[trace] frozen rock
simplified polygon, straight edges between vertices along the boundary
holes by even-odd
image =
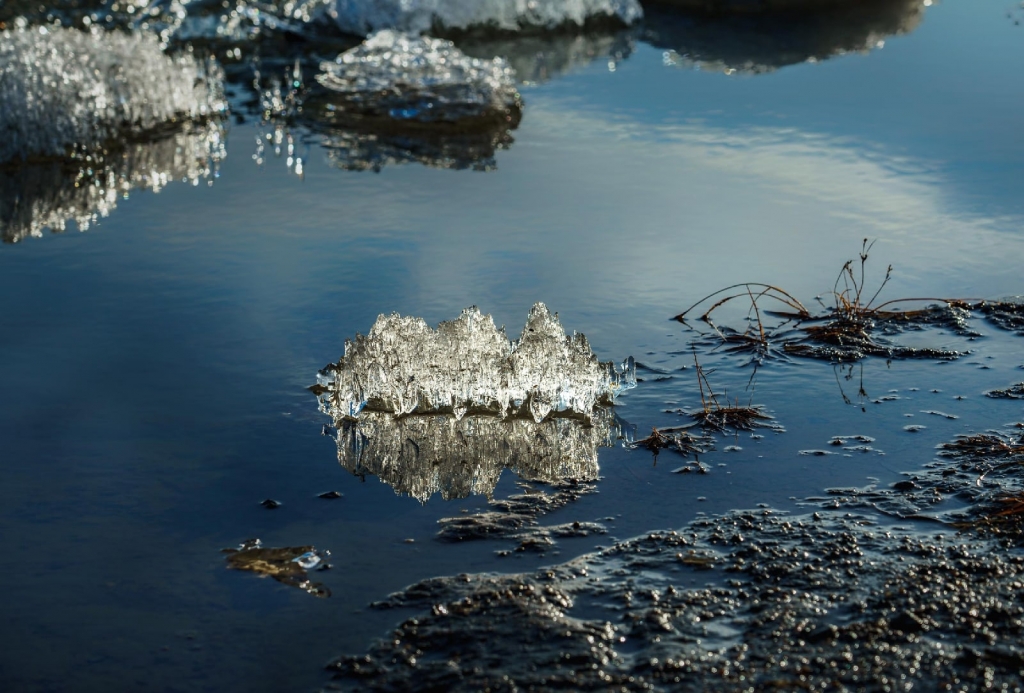
[[[55,161],[0,168],[0,238],[5,242],[16,242],[28,237],[39,237],[47,228],[54,232],[64,231],[68,222],[74,222],[83,232],[99,219],[107,217],[132,190],[149,190],[158,192],[175,180],[196,185],[203,181],[212,183],[220,163],[226,155],[223,126],[218,120],[196,124],[187,123],[180,131],[153,141],[129,143],[120,148],[92,154],[89,161],[73,162],[80,165],[69,166],[67,161]]]
[[[501,419],[494,416],[472,415],[457,419],[449,415],[430,415],[397,417],[389,413],[364,411],[357,420],[345,420],[334,412],[337,431],[338,461],[346,469],[359,477],[370,473],[391,486],[398,494],[411,496],[423,502],[438,492],[445,500],[473,495],[491,495],[503,471],[509,469],[525,480],[554,484],[566,480],[591,481],[598,477],[598,447],[613,447],[621,432],[610,409],[600,408],[589,423],[567,418],[550,418],[538,424],[522,418]]]
[[[482,60],[469,58],[447,41],[383,30],[372,35],[361,45],[343,53],[334,61],[322,63],[317,80],[329,92],[326,110],[338,120],[355,119],[385,119],[397,126],[408,122],[467,124],[479,121],[511,122],[513,111],[519,112],[521,105],[512,70],[503,59]]]
[[[30,29],[0,32],[0,164],[14,159],[65,157],[98,148],[118,140],[152,137],[157,130],[177,121],[205,119],[225,112],[219,69],[187,55],[165,56],[155,35],[91,32],[42,25]]]
[[[862,2],[823,2],[805,3],[797,9],[776,13],[722,13],[708,14],[692,11],[692,4],[681,2],[658,4],[682,9],[650,8],[641,36],[643,40],[666,51],[665,62],[687,68],[697,67],[706,71],[732,73],[765,73],[790,65],[819,61],[850,53],[862,53],[881,48],[889,36],[909,33],[919,24],[927,7],[919,0],[866,0]]]
[[[343,31],[358,35],[366,35],[382,29],[394,29],[408,32],[423,33],[448,30],[465,30],[478,29],[516,32],[526,29],[550,30],[569,25],[582,26],[592,20],[613,20],[629,26],[642,18],[643,12],[638,0],[335,0],[331,15]]]
[[[525,415],[539,423],[553,414],[574,415],[589,420],[598,405],[610,403],[618,392],[635,386],[635,367],[631,358],[618,369],[610,362],[600,363],[582,333],[567,337],[559,321],[541,302],[532,308],[520,339],[510,342],[502,329],[496,328],[492,318],[474,307],[464,310],[460,317],[432,329],[420,318],[380,315],[368,334],[346,342],[344,358],[320,372],[321,407],[335,418],[358,417],[365,408],[397,414],[453,413],[457,420],[467,413],[485,413],[505,418]]]

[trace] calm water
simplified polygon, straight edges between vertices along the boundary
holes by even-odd
[[[1,687],[10,690],[309,690],[324,681],[321,664],[385,634],[400,615],[366,610],[366,604],[421,578],[461,572],[522,570],[587,552],[610,537],[562,540],[559,555],[497,558],[495,542],[443,546],[432,539],[438,518],[487,505],[484,498],[419,503],[368,477],[364,483],[341,468],[308,387],[321,367],[340,356],[345,338],[367,330],[379,313],[395,311],[438,322],[475,303],[516,334],[535,300],[547,302],[568,329],[584,332],[602,360],[632,356],[674,378],[644,383],[621,399],[620,415],[641,431],[679,421],[665,408],[695,405],[688,332],[667,318],[718,287],[745,280],[779,283],[806,302],[830,288],[838,270],[867,237],[879,239],[868,266],[872,285],[894,264],[885,295],[998,297],[1022,293],[1024,148],[1023,31],[1011,0],[946,0],[928,7],[910,34],[877,37],[884,47],[752,75],[696,68],[684,59],[686,33],[636,42],[625,59],[600,58],[523,90],[524,118],[493,172],[451,171],[410,164],[367,173],[337,170],[317,144],[299,145],[306,159],[302,178],[271,153],[257,165],[255,140],[269,130],[250,121],[229,126],[226,157],[212,186],[172,184],[158,194],[135,191],[94,227],[0,247],[0,501]],[[950,334],[909,338],[976,350],[956,363],[866,361],[866,410],[844,404],[838,385],[850,386],[825,362],[770,363],[757,374],[753,399],[773,412],[788,432],[732,441],[743,450],[709,456],[709,476],[672,475],[682,459],[617,448],[602,450],[600,491],[551,516],[558,521],[615,517],[610,533],[619,538],[685,523],[697,514],[767,503],[784,508],[831,485],[890,481],[931,458],[934,443],[1020,417],[1020,404],[984,400],[980,392],[1019,381],[1024,358],[1020,340],[985,326],[986,339],[968,344]],[[334,593],[326,601],[251,574],[226,571],[221,551],[253,536],[270,546],[314,545],[332,551],[334,570],[317,575]],[[871,435],[886,454],[824,460],[797,454],[850,432]],[[750,372],[732,357],[719,360],[715,381],[743,399]],[[703,53],[708,62],[730,36],[719,27]],[[497,495],[512,492],[515,479],[506,473]],[[285,505],[269,512],[258,504],[270,496]],[[345,498],[327,502],[316,495],[334,488]],[[929,425],[915,436],[901,430],[909,422]],[[923,414],[931,408],[959,416],[954,420]],[[903,399],[871,404],[892,389]]]

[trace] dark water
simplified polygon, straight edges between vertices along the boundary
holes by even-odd
[[[651,374],[621,401],[620,415],[641,431],[678,421],[663,409],[694,405],[697,397],[687,332],[667,318],[719,286],[750,280],[778,283],[810,304],[867,237],[879,239],[868,266],[872,287],[895,265],[884,295],[997,297],[1021,293],[1024,92],[1018,87],[1024,40],[1013,2],[948,0],[929,7],[907,35],[879,36],[885,47],[753,75],[696,68],[667,53],[673,37],[637,43],[630,56],[611,65],[605,57],[523,90],[524,118],[493,172],[453,171],[414,165],[385,167],[380,173],[337,171],[316,144],[308,145],[302,178],[272,154],[254,163],[255,139],[269,130],[251,122],[230,125],[225,160],[213,186],[172,184],[158,194],[135,191],[89,231],[49,235],[0,248],[0,504],[2,624],[0,628],[0,681],[7,690],[308,690],[325,680],[319,667],[337,653],[361,651],[396,622],[394,613],[366,610],[367,603],[424,577],[465,572],[523,570],[581,554],[611,538],[562,539],[557,555],[496,558],[496,542],[444,546],[432,540],[438,518],[486,505],[485,498],[417,503],[369,477],[364,482],[341,469],[308,386],[319,368],[339,357],[345,338],[367,330],[381,311],[417,315],[434,324],[475,303],[515,334],[535,300],[549,304],[567,328],[585,332],[601,359],[633,357],[673,378],[655,383]],[[838,386],[857,388],[825,362],[768,363],[758,374],[752,398],[772,411],[787,432],[729,441],[743,450],[710,455],[708,476],[672,475],[682,459],[617,448],[602,450],[600,490],[551,516],[558,521],[610,518],[614,538],[684,524],[697,514],[767,503],[780,508],[832,485],[890,482],[931,458],[935,443],[1019,418],[1020,403],[987,401],[980,393],[1021,380],[1024,356],[1019,339],[981,323],[986,338],[970,343],[943,331],[907,335],[907,341],[975,350],[953,363],[865,361],[865,409],[845,404]],[[312,545],[332,551],[333,571],[317,574],[334,595],[326,601],[246,573],[227,571],[221,551],[253,536],[270,546]],[[797,454],[854,432],[872,436],[885,455],[816,458]],[[749,373],[737,358],[712,356],[715,382],[745,400]],[[329,502],[316,495],[334,488],[345,497]],[[271,512],[258,504],[268,496],[284,504]],[[505,475],[497,495],[511,493],[515,480]],[[915,435],[902,430],[909,422],[929,426]],[[901,399],[871,403],[894,389]],[[923,414],[933,408],[960,418]]]

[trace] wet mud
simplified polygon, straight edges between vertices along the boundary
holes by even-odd
[[[554,689],[609,690],[1021,690],[1024,673],[1024,605],[1018,596],[1024,585],[1024,557],[1016,549],[1024,532],[1022,424],[1002,430],[959,437],[940,446],[934,461],[887,488],[832,489],[823,497],[806,499],[807,514],[793,516],[768,508],[698,518],[681,530],[654,532],[557,566],[518,575],[463,575],[425,580],[373,606],[417,611],[362,655],[342,657],[331,663],[332,689],[384,691],[407,689],[486,690]],[[873,442],[868,436],[848,435],[829,440],[829,448],[856,450]]]
[[[1024,381],[1013,385],[1007,388],[991,390],[986,392],[985,395],[990,398],[999,399],[1024,399]]]
[[[498,549],[498,556],[504,556],[527,551],[543,553],[555,547],[557,538],[582,537],[607,533],[606,528],[601,523],[574,521],[553,525],[539,525],[538,518],[565,507],[581,497],[597,492],[596,484],[569,480],[543,487],[520,482],[521,492],[499,500],[491,500],[486,511],[439,519],[440,529],[436,538],[443,542],[461,542],[487,539],[508,540],[518,542],[514,549]]]

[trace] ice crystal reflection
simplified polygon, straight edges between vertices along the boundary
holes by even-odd
[[[650,10],[641,34],[643,39],[658,48],[666,49],[664,60],[665,64],[728,73],[765,73],[790,65],[823,60],[850,53],[862,53],[882,48],[887,37],[911,32],[920,22],[927,6],[918,0],[866,0],[862,2],[808,2],[777,12],[770,11],[784,8],[757,5],[765,11],[753,15],[747,12],[707,14],[699,10],[706,9],[700,0],[692,3],[674,2]]]
[[[335,0],[332,14],[341,30],[363,36],[382,29],[392,29],[420,33],[442,30],[486,29],[504,31],[519,31],[525,29],[554,29],[567,25],[581,26],[595,20],[615,21],[626,25],[634,23],[642,17],[643,12],[638,0]]]
[[[518,83],[529,85],[543,83],[600,60],[606,61],[610,71],[633,53],[635,47],[634,34],[630,29],[614,32],[591,31],[583,33],[567,32],[539,35],[526,35],[487,37],[470,36],[459,39],[459,48],[471,56],[480,58],[503,57],[513,69]]]
[[[199,120],[219,114],[226,108],[218,69],[187,54],[171,57],[162,52],[158,39],[152,35],[94,32],[43,26],[0,33],[0,155],[0,163],[14,159],[62,157],[92,149],[120,139],[148,137],[167,124],[181,120]]]
[[[64,231],[68,222],[74,222],[80,230],[86,230],[98,219],[108,216],[131,191],[138,189],[158,192],[171,182],[180,181],[197,185],[204,180],[212,182],[220,163],[226,155],[223,127],[219,120],[199,124],[187,124],[177,132],[153,141],[127,143],[117,149],[90,154],[87,161],[53,161],[10,167],[0,167],[0,238],[5,242],[16,242],[31,236],[40,236],[47,227],[54,232]]]
[[[423,502],[438,492],[445,500],[477,495],[491,495],[505,468],[530,481],[557,483],[565,480],[592,481],[598,476],[598,447],[613,447],[619,434],[612,410],[599,407],[589,423],[569,418],[549,418],[539,424],[522,418],[503,419],[486,415],[470,415],[457,419],[449,415],[431,415],[396,417],[389,413],[365,411],[356,421],[336,418],[338,459],[343,468],[358,476],[372,474],[391,486],[399,494],[411,496]]]
[[[365,408],[397,414],[451,413],[459,420],[467,413],[484,413],[506,418],[526,415],[538,423],[557,413],[590,419],[597,405],[610,403],[617,392],[635,386],[635,367],[631,358],[619,369],[610,362],[600,363],[583,334],[566,335],[559,321],[539,302],[531,310],[520,339],[508,341],[503,328],[497,329],[490,315],[484,315],[475,307],[465,309],[456,320],[442,322],[433,330],[422,319],[391,314],[379,316],[369,333],[346,342],[344,358],[320,372],[321,408],[335,418],[358,417]]]

